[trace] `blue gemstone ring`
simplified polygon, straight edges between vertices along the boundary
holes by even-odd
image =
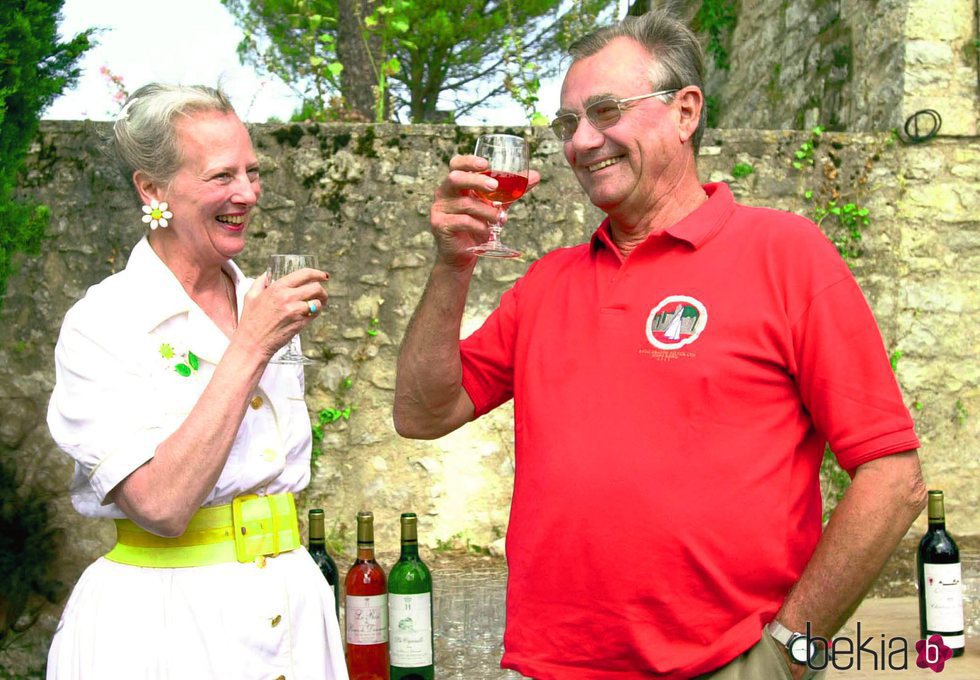
[[[318,309],[316,302],[312,301],[308,301],[308,308],[309,306],[308,316],[313,316],[317,313]]]

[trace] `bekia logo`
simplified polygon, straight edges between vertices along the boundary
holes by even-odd
[[[698,300],[688,296],[674,295],[665,298],[652,308],[646,323],[646,337],[653,346],[663,350],[675,350],[695,342],[707,325],[708,315],[705,306]]]
[[[873,635],[865,635],[861,622],[857,622],[855,638],[841,636],[830,639],[812,634],[810,622],[807,622],[805,635],[806,649],[822,649],[828,652],[817,657],[817,661],[807,661],[807,666],[812,670],[821,671],[831,666],[838,671],[908,671],[910,662],[909,640],[901,636]],[[921,669],[930,669],[936,673],[942,672],[947,661],[953,657],[953,651],[937,633],[915,643],[914,648],[918,654],[915,663]]]
[[[926,639],[915,642],[915,648],[918,653],[916,661],[916,666],[923,669],[928,668],[937,673],[942,672],[946,663],[953,655],[953,650],[944,643],[942,638],[939,634],[935,634]]]

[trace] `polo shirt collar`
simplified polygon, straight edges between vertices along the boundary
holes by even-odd
[[[702,185],[709,199],[682,219],[661,232],[688,243],[696,249],[700,248],[719,232],[734,208],[734,199],[731,191],[727,184],[719,182]],[[595,253],[598,248],[604,247],[618,253],[618,249],[612,240],[610,221],[608,215],[593,235],[590,244],[590,252]],[[658,234],[650,234],[647,241]]]
[[[174,274],[160,258],[144,237],[133,249],[126,266],[127,273],[141,282],[132,289],[147,298],[135,300],[126,314],[130,314],[142,330],[149,333],[169,319],[180,314],[187,314],[194,336],[204,345],[194,352],[212,363],[217,363],[228,343],[228,339],[189,296]],[[237,303],[240,318],[247,281],[243,273],[231,259],[222,264],[223,270],[230,274],[235,283]]]

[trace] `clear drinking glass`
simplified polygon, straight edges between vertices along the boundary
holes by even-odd
[[[960,555],[961,563],[961,574],[963,590],[965,634],[970,638],[980,635],[980,552],[966,551],[961,551]]]
[[[318,269],[318,261],[316,256],[307,254],[273,254],[270,258],[269,266],[270,276],[270,283],[298,270],[305,268]],[[278,352],[274,355],[270,362],[280,364],[302,364],[307,365],[315,363],[313,360],[303,355],[300,348],[300,339],[298,333]]]
[[[529,167],[527,142],[521,137],[502,134],[481,135],[476,142],[474,154],[487,159],[489,163],[488,169],[482,173],[498,180],[498,188],[493,191],[475,191],[478,197],[501,210],[502,215],[506,215],[508,207],[523,195],[527,189]],[[499,221],[490,224],[490,239],[486,242],[467,249],[479,256],[497,258],[516,258],[521,256],[520,252],[503,244],[499,237],[502,226]]]

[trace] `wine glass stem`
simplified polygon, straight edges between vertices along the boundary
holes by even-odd
[[[506,210],[501,210],[498,219],[490,224],[490,235],[488,241],[494,248],[498,247],[501,242],[499,237],[502,227],[503,222],[506,218]]]

